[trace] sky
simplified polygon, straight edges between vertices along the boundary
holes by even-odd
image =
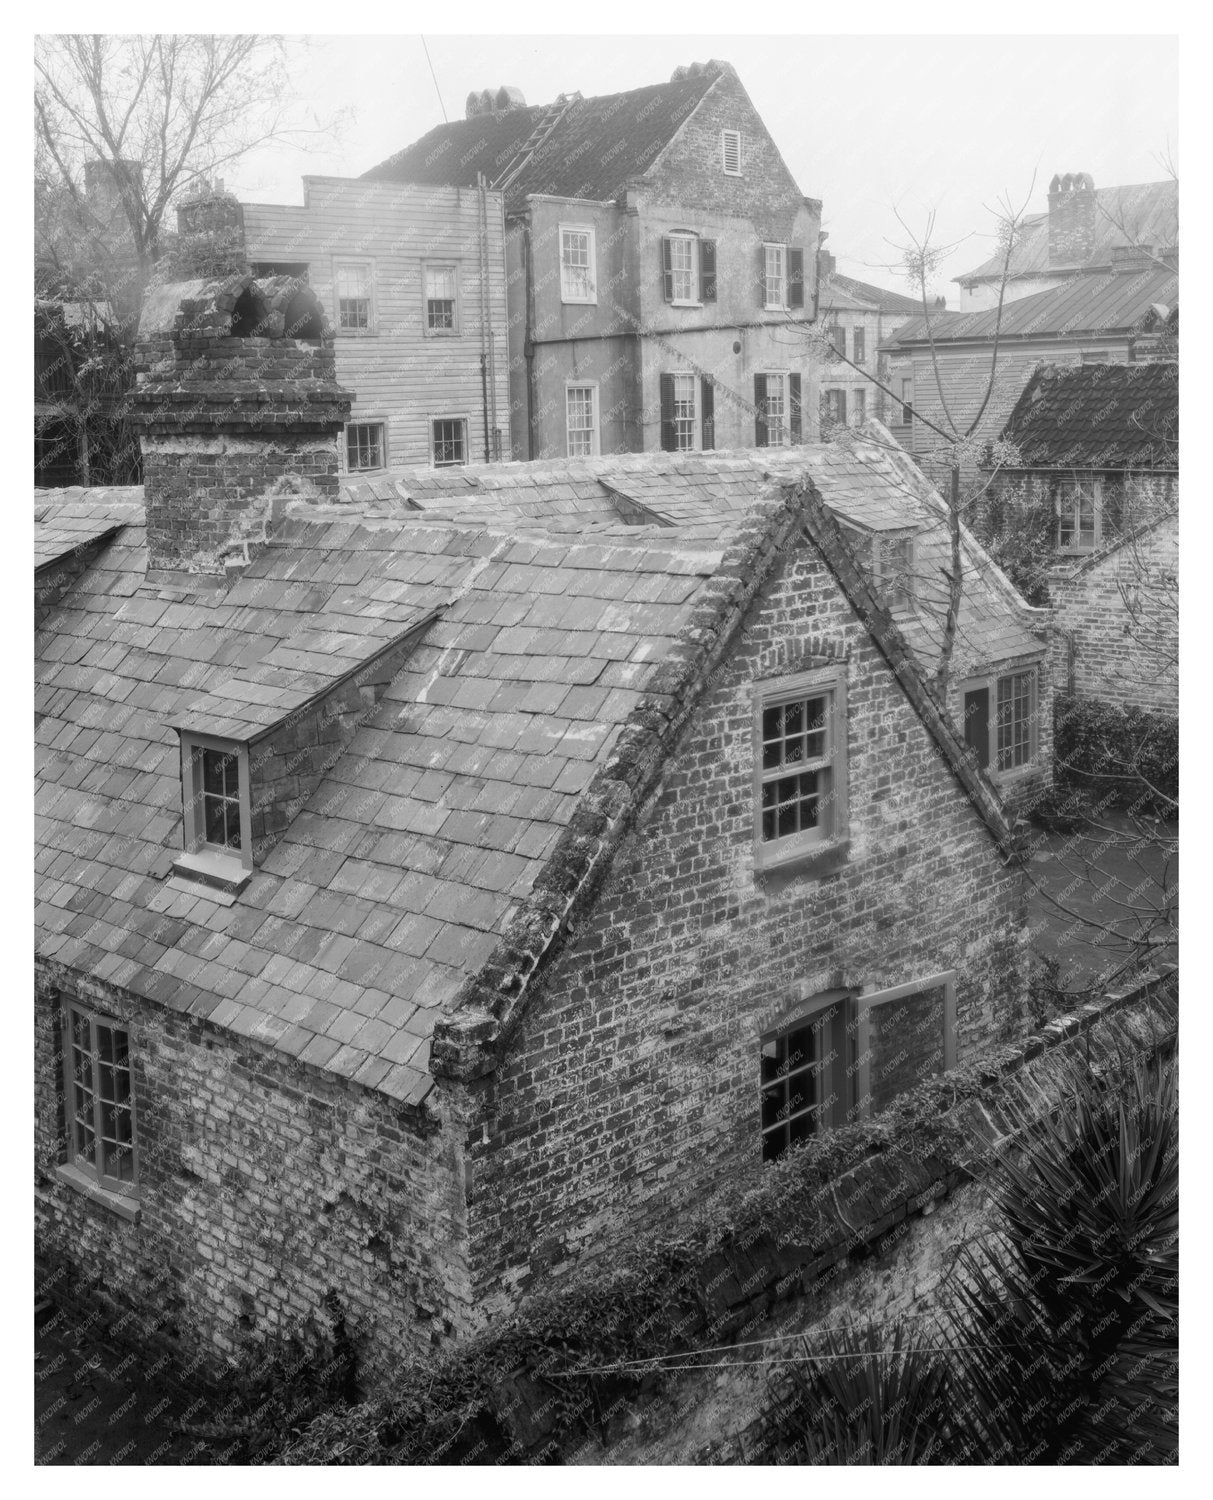
[[[528,104],[547,103],[563,92],[606,94],[667,80],[677,65],[714,58],[731,61],[804,194],[823,200],[823,224],[842,273],[907,291],[899,248],[922,234],[934,212],[934,243],[947,248],[935,289],[957,306],[955,276],[983,262],[994,250],[994,217],[1003,205],[1044,212],[1049,181],[1055,173],[1088,171],[1098,187],[1162,180],[1178,161],[1178,39],[1154,35],[850,35],[425,35],[292,37],[289,45],[299,121],[340,119],[337,132],[302,149],[278,145],[250,154],[225,180],[246,201],[301,203],[303,173],[357,176],[442,122],[442,104],[451,119],[462,118],[468,92],[508,84],[521,88]]]

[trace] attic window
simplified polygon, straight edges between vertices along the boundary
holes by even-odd
[[[741,132],[734,130],[722,130],[721,136],[723,172],[727,175],[741,176]]]
[[[845,672],[837,668],[825,668],[763,686],[756,691],[754,707],[755,863],[760,871],[809,858],[844,853],[847,833],[847,794]]]
[[[246,745],[182,732],[183,853],[174,863],[174,872],[234,894],[244,885],[252,869],[251,810],[248,749]]]

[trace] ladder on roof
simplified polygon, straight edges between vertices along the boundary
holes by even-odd
[[[509,189],[574,104],[582,100],[580,91],[570,94],[563,94],[541,111],[529,136],[499,176],[489,184],[490,190],[504,192]]]

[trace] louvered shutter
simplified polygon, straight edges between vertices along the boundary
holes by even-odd
[[[755,445],[761,447],[768,445],[767,417],[767,378],[765,374],[756,374],[754,378],[755,429]]]
[[[789,375],[790,417],[791,442],[800,443],[803,439],[803,431],[801,393],[801,374],[793,373]]]
[[[674,291],[673,282],[672,247],[669,237],[663,236],[661,240],[661,247],[664,300],[672,303]]]
[[[714,386],[710,380],[704,377],[701,381],[701,447],[705,450],[713,449],[715,445],[714,436]]]
[[[674,378],[672,374],[661,374],[659,378],[661,422],[661,447],[663,451],[676,451],[677,447],[674,418]]]
[[[716,278],[716,241],[703,239],[699,241],[700,300],[705,303],[717,301]]]
[[[788,307],[794,309],[804,307],[804,253],[802,249],[789,247],[787,252],[788,264]]]

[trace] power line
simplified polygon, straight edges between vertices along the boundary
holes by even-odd
[[[421,36],[421,41],[439,102],[445,124],[449,122],[442,98],[436,75],[424,36]]]

